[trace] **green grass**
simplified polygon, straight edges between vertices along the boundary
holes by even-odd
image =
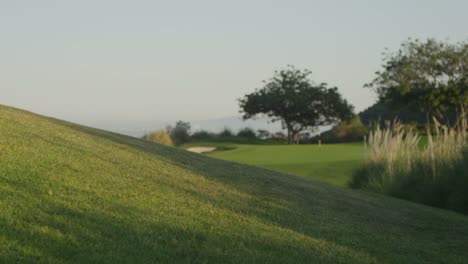
[[[221,143],[217,144],[213,143],[194,143],[183,146],[186,148],[192,146],[213,146],[228,150],[224,151],[217,151],[206,154],[212,157],[247,164],[254,165],[274,170],[302,176],[335,184],[341,186],[346,186],[351,179],[353,172],[362,164],[364,150],[362,143],[338,144],[316,145],[272,145],[268,146],[258,145],[240,145]]]
[[[134,138],[72,124],[0,106],[0,263],[90,263],[369,263],[468,263],[468,220],[466,216],[387,197],[341,188],[304,178],[219,160]]]

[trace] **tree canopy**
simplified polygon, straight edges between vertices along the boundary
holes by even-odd
[[[264,86],[238,100],[244,119],[248,119],[260,114],[270,117],[272,121],[281,121],[283,126],[288,132],[288,143],[292,143],[299,133],[306,129],[337,122],[341,120],[349,118],[353,116],[353,107],[341,96],[336,87],[329,88],[326,83],[314,84],[309,78],[310,70],[299,70],[291,66],[287,68],[276,72],[270,80],[264,82]]]
[[[403,43],[397,52],[385,51],[383,61],[383,70],[377,72],[374,80],[364,86],[373,89],[378,95],[381,102],[397,108],[404,106],[424,111],[429,114],[441,116],[450,111],[462,106],[466,108],[468,101],[468,43],[459,43],[453,44],[430,39],[423,41],[409,39]]]

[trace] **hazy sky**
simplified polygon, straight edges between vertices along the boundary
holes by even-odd
[[[338,87],[345,97],[360,110],[375,102],[372,93],[362,87],[379,67],[383,48],[396,49],[407,37],[447,39],[457,41],[468,39],[468,1],[417,0],[395,1],[311,1],[239,1],[140,1],[94,0],[90,1],[0,0],[0,103],[28,109],[36,112],[82,123],[111,122],[121,123],[137,121],[182,119],[186,120],[207,119],[236,115],[238,111],[236,99],[260,86],[262,80],[270,78],[274,70],[290,64],[311,69],[315,82],[325,82]]]

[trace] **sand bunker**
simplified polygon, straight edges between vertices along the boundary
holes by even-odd
[[[197,153],[205,153],[213,151],[217,148],[213,147],[191,147],[186,150]]]

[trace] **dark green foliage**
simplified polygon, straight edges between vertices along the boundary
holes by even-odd
[[[403,170],[388,175],[388,168],[378,165],[372,166],[368,164],[362,167],[355,172],[350,183],[351,188],[364,189],[379,192],[396,197],[428,205],[452,210],[466,214],[468,214],[468,150],[464,152],[463,158],[454,163],[448,163],[438,168],[437,176],[434,179],[431,168],[426,162],[421,162],[416,164],[411,171]]]
[[[310,140],[315,143],[319,140],[323,143],[333,143],[356,142],[362,142],[368,130],[363,124],[358,116],[346,121],[342,121],[330,130],[323,133],[319,136],[318,135]]]
[[[194,133],[190,136],[190,142],[202,142],[225,143],[248,144],[258,145],[257,144],[263,145],[268,144],[279,144],[283,143],[269,138],[257,138],[255,131],[248,127],[240,130],[237,134],[234,134],[231,129],[225,127],[221,132],[217,133],[213,133],[206,131],[202,130]]]
[[[424,42],[410,39],[402,44],[400,50],[394,53],[386,52],[383,61],[383,70],[376,73],[376,78],[366,86],[375,90],[381,102],[388,104],[396,108],[407,107],[411,109],[422,110],[430,116],[435,115],[441,116],[456,110],[458,106],[468,106],[468,43],[451,44],[430,39]]]
[[[245,119],[261,114],[268,116],[274,121],[281,121],[284,129],[288,130],[288,143],[292,143],[300,132],[306,129],[328,124],[349,118],[353,115],[353,107],[346,100],[342,98],[336,87],[329,88],[326,83],[315,84],[309,79],[310,71],[306,70],[298,70],[292,67],[276,72],[274,76],[268,81],[266,81],[264,87],[244,96],[239,101],[240,107]]]
[[[233,137],[234,135],[234,134],[230,128],[226,127],[224,127],[222,131],[217,135],[220,137]]]
[[[408,107],[401,107],[397,109],[391,107],[381,102],[378,102],[363,111],[358,114],[363,124],[369,127],[372,126],[379,125],[384,128],[386,121],[392,121],[396,119],[400,120],[403,123],[408,123],[413,122],[421,124],[425,124],[427,122],[425,113],[415,110],[408,109]]]
[[[216,135],[205,130],[199,130],[201,131],[194,132],[191,136],[191,141],[201,141],[213,139]]]
[[[403,123],[407,124],[412,123],[416,125],[420,133],[425,133],[427,121],[427,117],[425,113],[417,110],[412,109],[407,106],[402,106],[397,108],[391,107],[387,105],[382,102],[378,102],[358,114],[361,119],[363,124],[368,127],[372,127],[378,125],[384,127],[386,121],[392,121],[397,119]],[[447,111],[444,115],[439,121],[443,124],[452,124],[456,121],[458,116],[456,111]]]
[[[173,141],[176,145],[180,145],[186,143],[190,141],[190,129],[191,127],[189,122],[178,121],[175,126],[175,127],[170,129],[171,137]]]
[[[246,128],[241,129],[237,134],[238,137],[249,138],[253,139],[257,138],[256,134],[254,130],[248,127],[244,127]]]

